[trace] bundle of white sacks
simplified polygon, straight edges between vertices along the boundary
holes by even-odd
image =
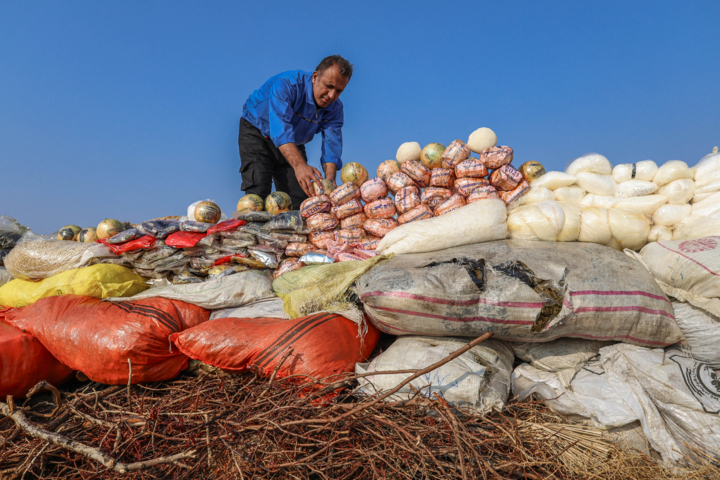
[[[684,161],[673,160],[659,166],[651,159],[632,164],[621,164],[613,167],[606,157],[595,153],[583,155],[570,163],[565,172],[551,171],[534,180],[529,191],[522,197],[508,206],[508,226],[510,237],[516,239],[550,241],[579,241],[603,244],[619,249],[639,250],[649,241],[695,238],[720,233],[720,155],[715,150],[691,169]]]

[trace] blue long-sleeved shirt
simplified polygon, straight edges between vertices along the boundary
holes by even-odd
[[[342,166],[342,128],[344,121],[343,103],[338,99],[326,108],[319,108],[316,104],[313,96],[312,73],[296,70],[281,73],[269,79],[262,87],[251,94],[244,105],[242,117],[258,128],[263,135],[270,138],[277,147],[287,143],[303,145],[311,141],[318,132],[322,132],[322,146],[321,163],[335,163],[339,170]]]

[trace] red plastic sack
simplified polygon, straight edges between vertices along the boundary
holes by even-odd
[[[17,398],[23,398],[29,390],[39,382],[44,380],[53,385],[58,386],[72,377],[74,371],[61,363],[33,336],[4,323],[6,313],[10,316],[18,313],[23,309],[5,309],[0,311],[0,398],[4,401],[7,395],[12,395]]]
[[[209,319],[209,311],[197,306],[180,301],[158,298],[124,302],[105,302],[89,297],[72,295],[44,298],[24,309],[8,323],[25,330],[35,336],[57,359],[71,368],[82,372],[91,380],[106,384],[127,384],[129,375],[128,358],[132,364],[132,383],[139,383],[168,380],[176,376],[187,367],[188,358],[172,347],[168,339],[170,335],[198,325]]]
[[[191,248],[196,246],[199,241],[208,236],[208,233],[200,233],[179,231],[168,236],[165,240],[166,245],[177,248]]]
[[[207,230],[208,235],[223,231],[231,231],[236,229],[246,223],[244,220],[240,220],[232,218],[219,223],[212,227]]]
[[[305,375],[321,378],[344,372],[353,372],[356,362],[366,361],[374,349],[380,335],[379,331],[369,323],[367,332],[362,340],[358,335],[358,325],[341,316],[329,313],[320,313],[291,320],[271,318],[221,318],[172,335],[170,339],[178,349],[191,358],[233,373],[256,372],[265,376],[270,376],[287,350],[292,348],[293,352],[283,363],[277,373],[277,378],[292,375]],[[299,381],[307,381],[300,376]]]
[[[108,243],[107,239],[101,239],[97,241],[102,243],[110,248],[110,249],[114,254],[119,255],[123,253],[140,249],[152,249],[156,241],[154,237],[147,235],[141,237],[122,244],[112,244]]]

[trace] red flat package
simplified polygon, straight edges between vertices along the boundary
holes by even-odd
[[[109,247],[112,252],[117,255],[131,251],[141,249],[149,249],[154,246],[156,239],[150,235],[146,235],[122,244],[109,244],[107,239],[100,239],[99,242]]]
[[[219,223],[212,227],[207,230],[207,235],[212,234],[223,231],[229,231],[234,230],[239,227],[247,223],[243,220],[238,220],[233,218]]]
[[[209,235],[209,233],[200,233],[179,231],[181,232],[176,232],[168,236],[165,240],[166,245],[177,248],[190,248],[195,247],[198,242]]]

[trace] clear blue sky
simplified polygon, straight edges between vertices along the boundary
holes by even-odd
[[[373,172],[381,161],[394,157],[398,145],[407,141],[448,143],[484,125],[496,131],[500,143],[515,148],[515,164],[537,159],[549,169],[563,169],[569,160],[586,152],[601,152],[614,163],[678,159],[694,164],[720,142],[720,1],[677,2],[577,1],[444,2],[74,1],[0,1],[0,214],[10,214],[39,233],[49,233],[69,223],[92,227],[106,217],[136,222],[164,215],[181,215],[191,202],[210,197],[231,213],[241,195],[237,141],[238,121],[247,96],[273,74],[292,69],[312,70],[325,55],[340,53],[355,64],[355,73],[342,98],[345,106],[344,161],[358,161]],[[308,147],[311,164],[319,166],[319,136]]]

